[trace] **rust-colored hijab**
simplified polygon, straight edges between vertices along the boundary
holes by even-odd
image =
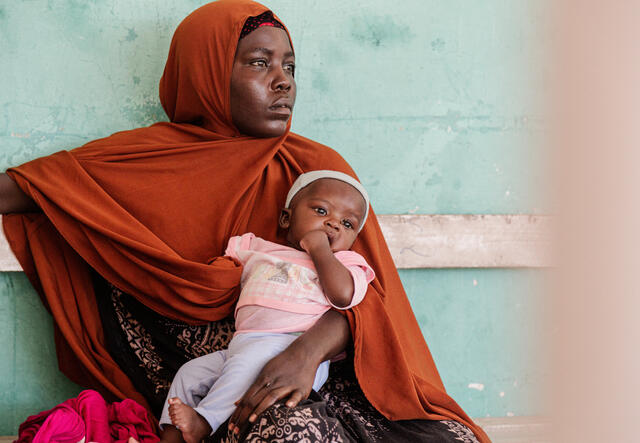
[[[42,213],[4,216],[4,228],[12,249],[53,316],[60,369],[74,381],[120,398],[128,397],[147,404],[106,350],[105,341],[91,281],[90,266],[113,284],[164,316],[195,324],[230,316],[236,298],[241,269],[224,257],[207,264],[209,258],[221,255],[229,237],[250,231],[270,241],[285,242],[277,223],[278,209],[283,207],[287,190],[301,172],[317,169],[330,169],[356,175],[334,150],[287,131],[282,137],[261,139],[240,135],[230,119],[230,76],[238,39],[245,20],[267,10],[263,5],[244,0],[224,0],[204,5],[186,18],[175,32],[160,87],[161,102],[171,122],[117,133],[70,151],[63,151],[8,170],[9,176],[42,208]],[[355,373],[369,402],[389,419],[454,419],[469,425],[483,442],[489,439],[447,395],[404,292],[375,216],[371,214],[353,249],[363,255],[378,274],[362,303],[347,314],[353,336]]]

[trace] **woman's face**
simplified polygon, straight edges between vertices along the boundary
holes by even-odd
[[[270,26],[261,26],[239,41],[232,69],[230,98],[231,112],[233,123],[242,134],[259,137],[276,137],[282,135],[285,131],[292,112],[296,96],[296,84],[294,79],[295,59],[287,34],[284,30]]]

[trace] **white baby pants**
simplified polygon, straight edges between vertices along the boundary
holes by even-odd
[[[208,422],[212,429],[212,433],[231,416],[236,407],[234,403],[242,397],[266,363],[285,349],[296,339],[298,335],[283,333],[242,333],[234,335],[227,349],[194,359],[183,365],[176,374],[169,390],[167,399],[177,397],[197,411]],[[325,361],[318,368],[313,385],[314,390],[319,390],[328,377],[329,361]],[[160,420],[160,425],[172,424],[168,413],[168,402],[165,402]]]

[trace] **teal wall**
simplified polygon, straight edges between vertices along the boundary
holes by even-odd
[[[352,164],[369,191],[377,213],[542,213],[550,211],[545,198],[541,150],[543,137],[540,97],[544,92],[545,21],[540,2],[489,0],[483,2],[416,0],[389,3],[382,0],[323,1],[275,0],[267,2],[290,27],[297,53],[299,95],[294,116],[294,131],[336,148]],[[0,2],[0,169],[58,150],[75,147],[89,140],[165,118],[157,97],[157,88],[172,32],[182,17],[204,2],[196,0],[103,0],[17,0]],[[546,332],[541,325],[543,272],[534,270],[449,269],[401,271],[413,307],[448,390],[472,416],[528,415],[543,412],[542,388],[546,374],[539,340]],[[80,388],[67,381],[56,368],[51,321],[23,274],[0,274],[0,348],[9,354],[0,359],[0,434],[11,434],[25,417],[75,394]]]

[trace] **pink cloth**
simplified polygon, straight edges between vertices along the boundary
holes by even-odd
[[[333,254],[351,273],[354,284],[354,291],[351,303],[345,307],[338,307],[331,304],[322,291],[312,259],[306,252],[262,239],[250,233],[233,237],[229,241],[225,254],[240,262],[243,266],[241,281],[242,290],[236,308],[236,332],[303,332],[313,325],[331,307],[338,309],[349,309],[361,302],[366,294],[368,284],[375,278],[375,273],[362,256],[352,251],[340,251]]]
[[[130,436],[142,443],[155,443],[160,440],[155,433],[151,419],[145,409],[133,400],[128,400],[107,404],[100,394],[91,390],[85,390],[75,398],[70,399],[51,409],[29,417],[19,428],[19,437],[16,443],[77,443],[83,440],[87,443],[92,442],[104,443],[121,442],[127,442]]]

